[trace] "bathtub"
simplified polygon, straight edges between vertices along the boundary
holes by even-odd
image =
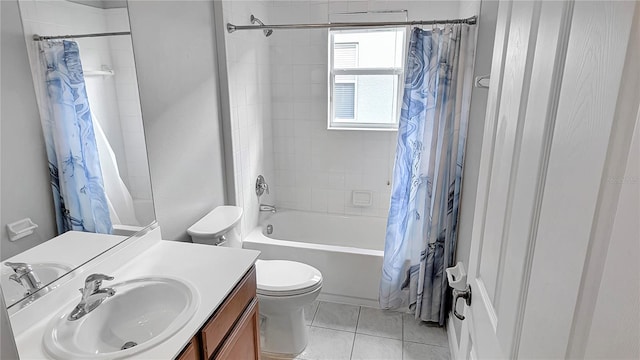
[[[323,286],[319,299],[324,300],[366,306],[378,306],[378,291],[382,265],[386,222],[385,218],[334,215],[319,213],[288,210],[281,210],[273,214],[261,214],[260,225],[251,232],[243,241],[243,248],[252,249],[261,251],[260,258],[267,260],[280,259],[304,262],[320,270],[323,276]],[[267,234],[267,228],[270,224],[273,230],[271,234]]]

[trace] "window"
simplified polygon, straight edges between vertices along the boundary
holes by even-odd
[[[376,29],[339,30],[330,30],[329,35],[330,54],[329,69],[329,129],[397,129],[404,58],[404,48],[405,28],[378,28]]]

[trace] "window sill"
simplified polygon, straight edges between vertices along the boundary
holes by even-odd
[[[393,128],[371,127],[341,127],[329,126],[328,125],[327,130],[333,131],[337,130],[346,131],[368,131],[389,132],[397,132],[398,128],[397,127]]]

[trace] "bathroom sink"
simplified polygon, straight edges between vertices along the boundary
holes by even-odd
[[[110,359],[127,357],[149,349],[170,337],[182,328],[194,316],[199,300],[197,290],[191,285],[183,280],[161,277],[150,277],[131,280],[115,284],[104,283],[103,287],[115,288],[115,295],[107,299],[94,310],[78,320],[72,321],[66,320],[75,303],[56,315],[45,331],[44,342],[47,352],[56,358],[63,359]]]
[[[34,263],[30,265],[42,284],[50,289],[56,286],[46,286],[48,284],[72,270],[70,266],[64,264],[54,263]],[[2,286],[3,294],[5,298],[5,303],[9,305],[13,304],[25,297],[25,293],[26,289],[20,284],[8,278],[15,272],[11,269],[3,264],[1,271],[0,284]]]

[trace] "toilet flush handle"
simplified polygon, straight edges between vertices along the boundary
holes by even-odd
[[[217,246],[223,245],[227,240],[225,236],[223,235],[219,237],[214,245]]]

